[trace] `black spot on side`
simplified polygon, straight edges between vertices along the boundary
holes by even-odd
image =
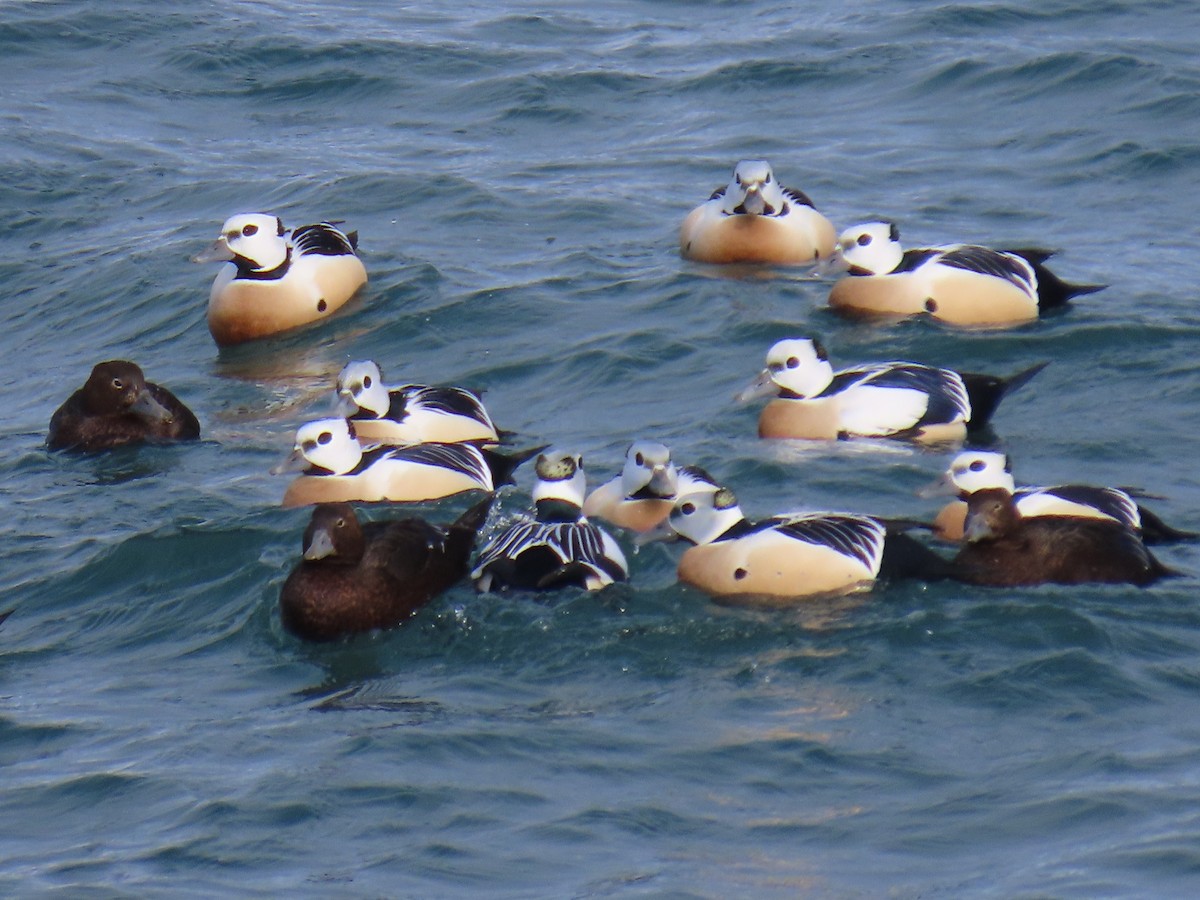
[[[735,580],[742,580],[746,578],[748,574],[747,570],[743,568],[739,568],[734,571],[734,576]]]
[[[318,313],[323,313],[327,310],[327,305],[326,300],[322,298],[318,302],[317,307]]]
[[[927,298],[924,303],[924,307],[927,312],[934,313],[938,310],[938,303],[932,298]]]

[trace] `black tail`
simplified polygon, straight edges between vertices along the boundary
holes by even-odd
[[[1131,582],[1141,586],[1145,586],[1163,578],[1169,578],[1186,577],[1187,573],[1180,570],[1170,568],[1164,564],[1146,548],[1146,555],[1148,559],[1148,565],[1143,577],[1139,579],[1131,579]]]
[[[485,523],[496,495],[490,494],[468,509],[447,528],[445,541],[446,555],[462,568],[463,575],[467,571],[469,559],[474,547],[478,533]]]
[[[468,509],[453,523],[448,527],[451,532],[458,532],[469,533],[473,539],[476,533],[483,527],[495,498],[494,493],[489,495]]]
[[[971,432],[984,428],[988,423],[1002,399],[1009,393],[1023,386],[1049,364],[1048,361],[1037,364],[1006,378],[997,376],[968,373],[960,373],[967,393],[971,408],[971,416],[967,426]]]
[[[943,580],[953,577],[954,569],[950,561],[927,547],[921,542],[906,534],[889,529],[885,537],[883,554],[879,574],[879,578],[891,580],[905,578],[930,581]]]
[[[1199,539],[1200,533],[1176,529],[1162,521],[1156,514],[1139,505],[1138,510],[1142,526],[1142,537],[1145,544],[1160,544]]]
[[[502,453],[493,449],[485,447],[480,448],[492,473],[493,483],[496,487],[513,483],[512,476],[516,469],[523,463],[547,448],[549,444],[518,451],[511,454]]]
[[[1058,252],[1055,250],[1050,250],[1043,248],[1003,248],[1000,252],[1013,254],[1024,259],[1032,265],[1036,267],[1042,264]]]
[[[1038,303],[1040,312],[1065,306],[1073,297],[1098,292],[1108,286],[1104,284],[1075,284],[1063,281],[1037,260],[1025,257],[1032,265],[1038,281]]]

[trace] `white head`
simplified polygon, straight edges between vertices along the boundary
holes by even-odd
[[[586,476],[580,454],[563,451],[552,448],[542,452],[537,458],[535,465],[537,480],[532,491],[532,497],[535,504],[545,501],[558,501],[581,508],[583,503],[586,491]]]
[[[798,398],[809,399],[818,395],[832,382],[834,372],[823,346],[816,340],[807,338],[784,339],[773,345],[767,353],[766,366],[755,381],[735,397],[738,402],[746,402],[761,396],[782,395]]]
[[[953,495],[963,499],[980,490],[989,489],[1000,489],[1012,494],[1015,490],[1015,483],[1011,470],[1011,462],[1005,453],[991,451],[967,450],[959,453],[941,477],[917,491],[919,496],[926,497]]]
[[[1010,461],[1006,454],[1000,452],[982,451],[963,451],[954,458],[946,474],[959,494],[967,496],[979,490],[993,488],[1000,488],[1012,493],[1015,489],[1015,481],[1012,474]]]
[[[277,268],[286,261],[288,251],[287,232],[279,218],[264,214],[240,214],[227,219],[217,240],[208,248],[192,258],[194,262],[225,261],[240,261],[255,271],[269,271]]]
[[[777,215],[787,201],[780,186],[774,176],[770,164],[764,160],[742,160],[735,167],[731,180],[726,188],[722,203],[722,211],[728,214]]]
[[[379,417],[386,415],[390,407],[389,393],[377,364],[372,361],[352,361],[343,368],[337,379],[337,414],[350,417],[362,410],[368,411]]]
[[[340,418],[330,418],[313,421],[302,426],[297,430],[293,451],[285,461],[271,471],[274,475],[313,466],[330,474],[341,475],[350,471],[361,462],[362,450],[352,426],[347,420]]]
[[[743,520],[744,516],[732,491],[726,488],[720,488],[715,491],[694,493],[678,498],[667,520],[669,527],[680,537],[696,545],[709,544]]]
[[[837,253],[853,274],[866,275],[886,274],[895,270],[901,263],[903,256],[898,227],[891,222],[871,222],[852,226],[843,231],[838,240]]]
[[[625,497],[630,499],[673,498],[677,491],[678,481],[677,471],[671,459],[669,448],[660,443],[649,441],[636,441],[628,449],[622,473],[622,489]]]

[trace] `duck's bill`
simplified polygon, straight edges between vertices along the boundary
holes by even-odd
[[[307,468],[307,462],[304,457],[302,451],[297,447],[281,462],[270,470],[270,474],[274,475],[278,475],[301,471]]]
[[[958,494],[958,489],[955,485],[947,472],[934,481],[927,484],[917,489],[916,495],[921,498],[930,498]]]
[[[831,278],[839,276],[848,272],[850,267],[840,251],[835,249],[834,253],[818,262],[810,271],[813,276],[819,278]]]
[[[140,418],[150,423],[170,423],[173,419],[172,413],[158,402],[148,390],[142,390],[128,410]]]
[[[759,399],[776,395],[778,390],[772,380],[770,370],[764,369],[751,384],[735,395],[734,401],[739,404],[744,404]]]
[[[217,261],[231,261],[235,256],[228,246],[224,239],[217,239],[214,243],[204,250],[191,257],[191,262],[196,263],[205,263]]]
[[[313,561],[324,559],[334,554],[335,550],[331,534],[327,529],[322,528],[315,531],[310,542],[303,555],[306,560]]]
[[[668,521],[664,520],[649,530],[636,534],[633,538],[633,543],[637,548],[651,543],[676,541],[681,538],[678,534],[670,525]]]
[[[359,412],[360,408],[354,399],[352,394],[348,391],[340,391],[336,394],[334,415],[343,418],[349,418]]]

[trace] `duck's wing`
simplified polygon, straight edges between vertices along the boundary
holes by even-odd
[[[315,255],[334,256],[355,255],[355,246],[350,237],[329,223],[324,222],[298,227],[293,231],[291,239],[298,255]]]
[[[881,523],[868,517],[836,513],[813,513],[789,518],[773,526],[775,530],[792,538],[806,543],[826,546],[847,557],[856,559],[869,568],[877,569],[882,556],[886,527]]]
[[[1041,487],[1021,487],[1014,494],[1023,516],[1054,515],[1061,507],[1060,515],[1070,515],[1069,506],[1082,506],[1091,508],[1131,529],[1140,530],[1141,524],[1138,505],[1127,493],[1114,488],[1086,485],[1069,484]]]
[[[462,388],[447,386],[424,386],[411,394],[410,412],[418,408],[445,415],[451,415],[469,418],[489,428],[494,429],[494,425],[481,400],[475,393]]]
[[[1033,268],[1028,261],[1014,254],[974,245],[960,245],[946,250],[938,259],[938,264],[1004,279],[1036,299],[1037,293],[1037,279]]]
[[[912,363],[894,361],[837,373],[830,387],[822,395],[839,394],[839,419],[844,430],[852,434],[883,436],[898,434],[929,425],[970,420],[969,398],[960,378],[953,371]]]
[[[442,468],[464,474],[484,486],[492,485],[492,474],[480,450],[471,444],[424,443],[399,448],[389,451],[390,458],[401,461]]]
[[[815,204],[803,191],[793,188],[780,186],[782,193],[790,200],[798,204],[815,209]]]

